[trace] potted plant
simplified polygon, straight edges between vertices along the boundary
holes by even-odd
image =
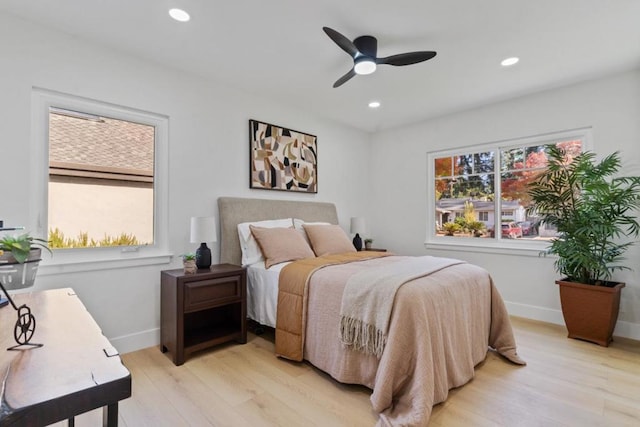
[[[563,278],[555,283],[559,285],[562,310],[569,337],[585,340],[606,346],[611,342],[618,315],[621,290],[626,284],[616,282],[613,278],[614,271],[630,269],[622,264],[624,253],[634,242],[628,239],[639,236],[640,228],[635,212],[640,206],[640,177],[630,176],[623,177],[617,176],[621,163],[619,153],[614,153],[597,162],[594,153],[584,152],[571,160],[561,148],[551,145],[546,148],[549,158],[547,169],[529,184],[528,191],[533,203],[527,212],[538,217],[541,223],[557,228],[557,234],[544,254],[556,255],[555,269]]]
[[[32,286],[36,275],[38,266],[41,259],[41,248],[45,249],[51,253],[46,240],[32,237],[28,233],[16,236],[7,235],[0,238],[0,281],[7,290],[11,290],[24,288]]]
[[[372,238],[366,238],[364,241],[365,245],[365,249],[370,250],[372,246],[373,240]]]
[[[196,255],[193,253],[189,253],[182,255],[183,262],[184,272],[188,274],[195,273],[197,272],[196,259]]]

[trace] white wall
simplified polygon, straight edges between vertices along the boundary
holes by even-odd
[[[372,170],[371,185],[377,190],[373,196],[370,220],[375,231],[376,245],[406,254],[427,254],[424,244],[426,233],[426,152],[431,151],[590,126],[593,130],[594,150],[600,157],[620,149],[625,166],[623,173],[640,175],[640,70],[572,86],[536,94],[424,122],[400,129],[378,133],[373,138],[371,158]],[[464,259],[484,267],[491,273],[508,306],[511,313],[562,324],[558,294],[552,260],[546,258],[445,251],[430,251],[434,254]],[[628,265],[637,270],[618,274],[618,278],[626,282],[616,334],[640,339],[640,248],[636,247],[628,252]]]
[[[4,180],[0,197],[0,217],[8,225],[26,224],[32,210],[41,208],[30,204],[29,189],[30,181],[31,95],[32,87],[39,87],[170,116],[169,205],[170,249],[175,255],[195,249],[188,241],[189,217],[217,214],[216,200],[220,196],[229,196],[328,201],[336,202],[342,226],[348,228],[349,217],[366,213],[368,188],[363,189],[369,135],[312,116],[269,99],[261,99],[221,84],[141,60],[0,14],[0,86],[0,130],[0,157],[3,178],[20,179],[19,186]],[[180,267],[179,260],[168,265],[39,276],[34,290],[72,286],[105,333],[122,352],[159,343],[159,272],[163,269]],[[318,135],[319,191],[317,195],[296,194],[248,189],[249,170],[248,123],[250,117]],[[219,247],[213,245],[214,260],[219,258]]]

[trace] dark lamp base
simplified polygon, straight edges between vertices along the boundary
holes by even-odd
[[[211,250],[207,247],[206,243],[202,242],[200,246],[196,251],[196,265],[198,269],[209,269],[211,265]]]
[[[358,233],[357,232],[353,240],[353,244],[355,248],[357,251],[361,251],[362,249],[362,240]]]

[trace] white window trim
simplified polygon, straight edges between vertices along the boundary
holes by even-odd
[[[547,241],[502,239],[501,233],[496,233],[497,238],[451,237],[437,236],[435,230],[436,225],[435,210],[435,190],[434,185],[435,179],[434,160],[437,158],[458,155],[462,153],[469,154],[489,151],[493,151],[520,146],[543,145],[563,140],[581,139],[583,151],[593,151],[592,127],[574,129],[492,142],[432,152],[427,152],[427,234],[424,246],[428,249],[490,253],[509,255],[520,255],[537,256],[550,245]],[[496,205],[493,212],[500,212],[498,203],[501,197],[499,187],[494,193]],[[499,156],[494,157],[494,173],[499,176],[500,172]],[[495,230],[499,228],[499,218],[494,214]]]
[[[28,230],[33,236],[46,238],[48,234],[48,199],[49,125],[49,107],[58,107],[108,117],[155,126],[154,173],[154,245],[100,248],[87,248],[54,250],[53,258],[44,250],[38,274],[45,275],[170,263],[171,259],[168,242],[168,117],[158,114],[34,87],[32,91],[32,113],[31,157],[30,214]]]

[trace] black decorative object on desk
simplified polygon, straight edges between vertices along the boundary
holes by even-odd
[[[29,307],[25,304],[17,306],[6,289],[14,290],[32,287],[40,260],[41,249],[35,246],[40,246],[50,252],[46,240],[32,237],[28,234],[18,236],[0,235],[0,279],[0,291],[0,307],[10,303],[17,312],[17,319],[14,329],[14,337],[17,345],[8,348],[7,350],[22,350],[24,346],[32,347],[42,347],[42,344],[35,344],[30,342],[36,327],[36,321]],[[24,227],[4,227],[4,223],[0,220],[0,231],[24,230]]]
[[[17,320],[14,327],[14,338],[17,344],[17,345],[7,348],[7,350],[21,350],[25,345],[32,348],[37,347],[41,347],[44,345],[30,342],[36,327],[36,321],[29,307],[25,304],[17,306],[6,290],[3,284],[0,281],[0,288],[5,295],[7,296],[8,300],[17,312]]]

